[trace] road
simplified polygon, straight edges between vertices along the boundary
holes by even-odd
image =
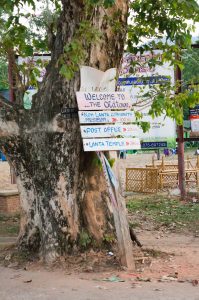
[[[131,281],[127,280],[124,282],[104,282],[95,280],[99,274],[90,275],[90,274],[67,275],[60,271],[58,272],[50,272],[42,269],[33,271],[15,270],[8,268],[0,267],[0,299],[5,300],[72,300],[100,300],[107,299],[120,300],[124,299],[133,300],[195,300],[199,300],[199,286],[194,286],[190,283],[164,282],[165,283],[153,282],[140,282],[134,285]]]

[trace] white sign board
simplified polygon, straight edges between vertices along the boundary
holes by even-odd
[[[115,91],[116,81],[116,73],[117,73],[115,68],[108,69],[108,70],[104,72],[100,70],[91,67],[85,66],[81,66],[80,71],[81,84],[80,89],[81,92],[113,92]]]
[[[192,119],[191,122],[191,131],[194,132],[198,132],[199,130],[199,119]]]
[[[82,138],[88,138],[107,137],[115,137],[119,136],[126,137],[137,137],[138,135],[138,127],[135,125],[119,125],[113,124],[115,125],[97,125],[83,126],[79,127],[81,128],[81,134]]]
[[[126,110],[131,108],[131,101],[130,94],[125,92],[90,92],[92,93],[86,92],[76,92],[77,99],[78,105],[79,110],[112,110],[110,109],[119,110]]]
[[[154,50],[152,54],[150,51],[135,55],[128,53],[126,53],[123,57],[122,67],[118,84],[120,91],[127,92],[131,94],[132,103],[134,106],[137,102],[139,104],[133,108],[143,114],[143,118],[142,120],[150,123],[151,127],[149,132],[144,133],[140,128],[140,137],[147,141],[148,140],[154,140],[158,139],[171,140],[175,141],[176,135],[176,128],[175,121],[170,118],[163,116],[157,117],[153,119],[148,113],[150,109],[150,102],[146,101],[143,95],[151,91],[154,87],[163,82],[169,82],[174,86],[174,67],[167,62],[162,65],[157,65],[154,67],[150,67],[147,62],[150,59],[155,57],[162,62],[162,50]],[[135,66],[135,72],[132,76],[130,73],[130,68],[132,68],[132,62],[138,62],[137,66]],[[148,106],[143,104],[148,102]]]
[[[78,112],[79,116],[79,119],[81,124],[92,124],[111,123],[129,123],[133,120],[135,119],[134,114],[132,111],[80,111]]]
[[[83,139],[83,143],[84,151],[99,151],[126,150],[130,150],[139,149],[141,148],[139,139],[137,138],[102,138],[100,139]]]

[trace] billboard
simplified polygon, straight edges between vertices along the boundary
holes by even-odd
[[[162,59],[162,50],[154,50],[152,55],[151,51],[135,55],[129,53],[125,53],[123,57],[122,66],[118,82],[118,86],[119,91],[130,92],[133,105],[136,104],[135,108],[134,106],[135,111],[142,113],[143,117],[142,121],[150,123],[150,130],[144,134],[141,128],[139,130],[139,134],[141,139],[145,141],[156,141],[167,140],[170,147],[175,145],[176,133],[176,126],[175,121],[170,118],[163,116],[157,117],[153,119],[149,114],[150,104],[146,105],[144,101],[143,95],[150,91],[154,85],[158,85],[164,82],[169,82],[174,85],[174,67],[169,65],[169,63],[165,63],[162,65],[157,65],[154,67],[150,67],[147,62],[150,59],[155,57],[157,59],[161,61]],[[137,63],[134,69],[134,75],[130,74],[130,70],[134,62]]]

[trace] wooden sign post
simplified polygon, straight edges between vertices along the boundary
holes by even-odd
[[[129,226],[127,218],[126,209],[125,203],[121,196],[119,189],[119,182],[118,185],[113,185],[111,178],[110,180],[110,175],[107,169],[107,162],[105,157],[103,153],[101,152],[97,152],[97,154],[102,164],[102,167],[104,172],[107,185],[109,193],[112,203],[114,220],[117,238],[118,242],[119,250],[119,255],[121,262],[122,265],[127,267],[129,271],[130,270],[135,270],[135,264],[132,251],[132,243],[129,230]]]
[[[132,249],[132,243],[130,235],[129,226],[127,218],[125,201],[121,195],[119,181],[115,176],[105,156],[102,151],[136,149],[140,149],[140,142],[137,137],[138,133],[138,128],[134,125],[120,124],[123,123],[131,123],[134,114],[129,110],[131,107],[131,101],[129,93],[115,92],[76,92],[79,111],[79,119],[81,124],[90,124],[81,126],[81,135],[83,139],[83,143],[84,151],[96,151],[97,154],[101,162],[109,193],[112,204],[114,220],[119,250],[120,263],[129,270],[135,270],[135,266]],[[111,111],[112,108],[115,111]]]

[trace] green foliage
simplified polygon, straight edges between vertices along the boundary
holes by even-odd
[[[61,2],[57,0],[36,2],[35,0],[14,0],[12,1],[2,1],[0,12],[0,33],[1,37],[0,46],[0,57],[6,61],[8,61],[12,55],[13,69],[15,73],[16,83],[22,94],[30,85],[37,87],[38,83],[37,80],[40,74],[41,62],[32,64],[31,59],[34,52],[45,52],[49,51],[48,46],[48,40],[49,34],[53,35],[56,30],[58,11],[60,14]],[[15,62],[14,58],[16,54],[24,58],[29,57],[29,62],[18,66]],[[23,5],[28,5],[32,8],[32,12],[27,12]],[[39,5],[40,12],[38,15],[38,6]],[[50,4],[48,3],[54,4],[54,8]]]
[[[115,4],[115,0],[104,0],[104,3],[103,4],[105,8],[107,8],[111,7]]]
[[[188,60],[184,67],[184,61],[180,59],[184,52],[183,49],[190,49],[191,44],[191,32],[193,29],[193,25],[189,25],[188,20],[192,20],[192,23],[199,21],[199,6],[196,0],[171,0],[167,1],[163,0],[154,1],[148,0],[135,0],[130,3],[130,13],[131,23],[128,28],[127,51],[134,54],[141,53],[148,50],[153,55],[153,49],[163,50],[162,59],[160,60],[152,55],[151,56],[147,63],[151,67],[157,65],[161,65],[165,62],[169,62],[176,69],[177,65],[183,71],[185,66],[187,69]],[[175,119],[178,124],[182,124],[183,120],[183,109],[186,105],[193,107],[198,101],[199,93],[195,92],[191,94],[187,91],[183,91],[177,95],[176,94],[179,88],[179,84],[178,81],[173,88],[170,83],[161,84],[158,86],[150,87],[150,91],[141,97],[147,102],[152,104],[149,114],[154,118],[163,114]],[[138,62],[133,62],[131,70],[132,74],[135,72],[135,68]],[[191,69],[189,66],[189,76],[186,70],[184,78],[190,76]],[[143,130],[147,131],[147,126],[145,123]],[[194,57],[195,60],[199,59]],[[186,53],[190,53],[190,50]]]
[[[137,124],[140,125],[141,129],[142,127],[143,132],[145,132],[149,131],[150,127],[150,124],[151,123],[142,121]]]
[[[18,235],[19,231],[20,216],[18,215],[11,216],[6,214],[0,214],[0,235],[3,236],[13,236],[13,237]]]
[[[189,92],[189,98],[186,104],[185,102],[183,108],[184,119],[187,120],[189,119],[189,108],[194,106],[199,103],[199,96],[198,94],[199,90],[198,86],[199,80],[199,49],[192,48],[192,49],[185,50],[183,54],[182,59],[184,66],[184,68],[182,74],[183,83],[182,90],[184,91],[188,90]]]
[[[0,15],[0,31],[1,35],[0,52],[0,56],[5,56],[13,49],[16,53],[25,57],[29,55],[32,55],[33,51],[33,47],[31,44],[31,33],[29,29],[24,25],[20,23],[19,22],[19,18],[20,17],[7,14],[7,21],[3,13],[1,14]]]
[[[195,83],[193,82],[199,82],[199,49],[189,49],[185,51],[184,52],[182,58],[183,64],[184,62],[183,77],[183,87],[187,89],[187,85],[191,84],[191,85]]]
[[[162,59],[157,58],[152,55],[148,62],[149,66],[161,65],[167,61],[183,70],[185,82],[188,82],[192,72],[194,76],[197,68],[197,63],[193,69],[189,59],[193,62],[198,62],[198,52],[190,51],[192,24],[186,20],[192,20],[192,23],[199,21],[199,6],[196,0],[159,0],[155,1],[147,0],[139,0],[129,1],[129,17],[131,21],[128,28],[122,27],[121,22],[122,17],[119,8],[111,15],[109,8],[115,4],[115,0],[84,0],[84,5],[82,9],[82,20],[75,31],[72,39],[64,48],[64,52],[59,58],[57,65],[60,69],[60,74],[64,76],[67,80],[71,80],[76,72],[79,70],[79,65],[83,64],[88,58],[88,51],[91,44],[97,43],[101,36],[99,30],[93,26],[92,19],[97,8],[101,7],[104,11],[104,16],[105,20],[115,33],[122,30],[126,36],[126,28],[128,30],[126,50],[134,54],[155,49],[163,50]],[[60,0],[52,0],[36,2],[36,0],[11,0],[13,1],[2,0],[0,11],[0,32],[1,36],[0,49],[0,57],[7,58],[9,51],[11,50],[23,57],[32,56],[34,52],[48,51],[48,47],[49,37],[56,35],[57,21],[62,10],[62,4]],[[176,96],[178,85],[171,87],[170,83],[165,84],[163,83],[156,87],[150,87],[150,91],[142,96],[144,102],[151,104],[150,114],[153,118],[159,116],[163,113],[176,120],[178,124],[181,124],[183,119],[183,107],[194,106],[197,101],[199,93],[196,91],[190,93],[184,90]],[[22,72],[28,79],[28,83],[37,86],[37,79],[39,66],[27,66],[23,65],[15,69],[18,73]],[[143,116],[139,112],[135,112],[136,119],[145,132],[149,129],[149,125],[141,120]],[[28,5],[33,8],[33,12],[28,13],[23,10],[23,5]],[[137,62],[133,62],[131,68],[131,73],[135,72]],[[41,14],[35,14],[38,5],[41,5]],[[188,49],[185,55],[182,49]],[[181,60],[182,55],[186,56],[185,59]],[[26,19],[26,23],[21,21]],[[22,84],[17,85],[21,88]]]
[[[199,21],[199,7],[196,0],[191,0],[168,0],[170,1],[160,0],[155,1],[147,0],[135,0],[130,3],[130,8],[132,12],[132,24],[129,29],[129,46],[137,45],[139,42],[143,42],[143,38],[161,38],[166,35],[166,43],[159,41],[158,45],[160,48],[165,47],[165,49],[169,49],[169,45],[167,42],[168,40],[172,41],[176,44],[171,46],[172,52],[168,53],[171,55],[177,51],[179,51],[178,46],[186,48],[190,46],[190,40],[191,38],[190,31],[193,27],[191,25],[187,25],[187,20]],[[148,50],[150,50],[151,46],[155,46],[156,42],[154,41],[149,45]],[[144,45],[141,49],[146,50],[145,47],[148,45]]]
[[[8,80],[8,67],[6,62],[4,62],[6,61],[0,58],[0,90],[4,89],[8,89],[9,85]]]
[[[109,233],[105,234],[104,235],[103,240],[105,244],[111,245],[112,244],[115,242],[115,236],[112,234],[107,234]]]
[[[75,31],[74,36],[71,42],[64,47],[64,53],[60,57],[59,61],[60,69],[60,74],[64,76],[67,80],[71,80],[74,76],[75,72],[79,71],[79,66],[85,62],[88,56],[88,50],[91,45],[98,42],[101,37],[101,33],[100,33],[99,29],[94,26],[91,21],[97,7],[101,7],[105,9],[112,7],[115,3],[115,0],[103,0],[105,1],[97,0],[84,0],[85,6],[84,8],[85,12],[85,20],[81,21],[79,25],[79,28]],[[121,25],[120,21],[121,17],[121,13],[118,9],[111,18],[105,13],[104,19],[107,21],[112,28],[112,30],[116,32],[121,29]]]
[[[101,171],[102,169],[102,165],[100,160],[96,154],[93,158],[92,163],[94,167],[98,167]],[[107,159],[111,167],[112,168],[115,162],[115,159],[113,158],[109,158]]]
[[[134,229],[135,228],[140,227],[140,224],[137,222],[129,222],[129,227]]]
[[[93,167],[98,167],[101,171],[102,169],[102,165],[100,160],[96,154],[93,158],[92,163]]]
[[[112,168],[115,162],[115,159],[114,158],[110,159],[112,158],[108,158],[108,161],[111,167]]]
[[[130,213],[135,214],[139,212],[142,214],[142,218],[145,218],[146,220],[155,222],[156,224],[168,226],[173,225],[179,229],[183,226],[185,226],[189,229],[198,229],[198,220],[199,208],[198,204],[188,203],[184,204],[178,200],[173,199],[169,199],[165,197],[161,196],[154,196],[152,197],[146,197],[141,199],[137,199],[131,200],[127,203],[127,208]]]
[[[79,243],[82,248],[85,249],[90,245],[92,241],[90,236],[86,231],[82,230],[80,234]]]
[[[96,5],[103,6],[104,8],[108,8],[111,7],[115,4],[115,0],[87,0],[86,2],[93,7],[98,6]]]
[[[60,70],[60,74],[64,76],[67,80],[71,80],[74,76],[74,73],[78,71],[79,70],[79,66],[84,62],[87,57],[87,51],[90,44],[93,43],[97,42],[97,41],[100,36],[100,34],[98,30],[93,26],[92,25],[90,21],[85,20],[80,23],[78,30],[75,33],[74,37],[71,42],[64,47],[64,53],[60,56],[59,61],[59,63],[61,66]]]

